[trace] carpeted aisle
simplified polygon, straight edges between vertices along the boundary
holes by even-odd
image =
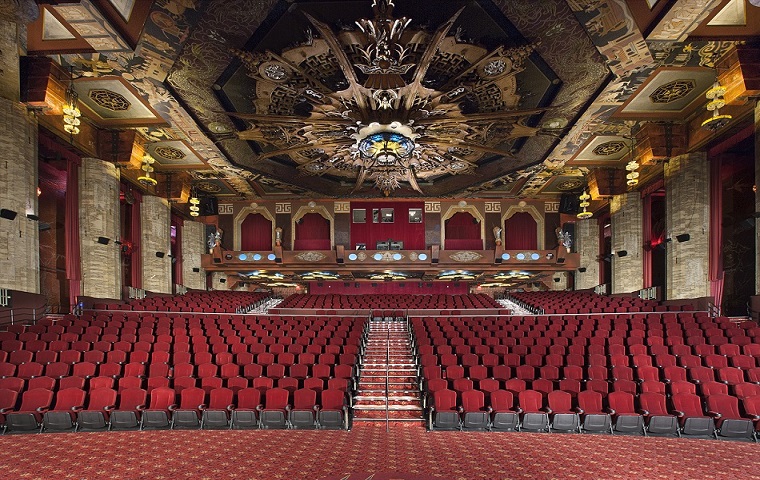
[[[139,479],[215,478],[367,480],[372,474],[372,480],[473,479],[542,479],[547,478],[592,479],[739,479],[760,478],[760,444],[701,440],[553,434],[450,432],[427,432],[418,425],[394,425],[388,434],[383,424],[361,424],[350,431],[169,431],[18,435],[0,437],[3,477],[11,479],[54,478],[97,479],[108,478]]]

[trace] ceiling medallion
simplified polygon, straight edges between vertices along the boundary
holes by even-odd
[[[421,26],[412,26],[412,19],[392,17],[394,3],[390,0],[375,0],[372,4],[374,19],[359,19],[354,28],[343,26],[339,32],[304,12],[316,30],[303,44],[289,47],[280,52],[235,52],[255,85],[254,113],[227,113],[249,121],[249,128],[237,134],[240,139],[257,142],[261,148],[260,159],[275,157],[291,159],[303,175],[324,175],[354,180],[354,193],[370,182],[386,196],[405,185],[422,194],[418,180],[431,181],[449,175],[473,174],[482,159],[511,155],[515,139],[538,135],[541,129],[527,126],[527,119],[543,110],[520,110],[519,84],[514,77],[524,69],[524,63],[533,50],[533,46],[487,48],[462,40],[451,30],[462,10],[432,32]]]
[[[207,182],[201,182],[196,185],[197,189],[205,192],[212,193],[218,193],[222,190],[220,186],[213,183]]]
[[[624,149],[626,145],[623,141],[609,141],[598,145],[591,151],[598,156],[609,156],[618,153]]]
[[[696,81],[692,79],[677,79],[659,86],[649,96],[651,102],[657,104],[667,104],[681,99],[688,95],[696,86]]]
[[[113,91],[105,89],[93,89],[88,91],[88,96],[99,106],[108,110],[115,111],[125,111],[130,108],[131,104],[123,95]]]
[[[456,262],[472,262],[477,261],[483,257],[482,255],[476,252],[472,251],[459,251],[452,254],[451,253],[450,258]]]
[[[187,156],[182,150],[169,146],[159,146],[154,148],[154,153],[162,158],[169,160],[181,160]]]
[[[579,189],[584,183],[580,180],[565,180],[558,183],[557,189],[561,191],[573,191]]]

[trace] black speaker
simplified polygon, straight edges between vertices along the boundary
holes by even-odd
[[[565,258],[561,257],[558,257],[557,259],[557,263],[559,264],[563,264],[565,262]]]
[[[226,283],[226,279],[224,278],[220,278],[219,281],[221,283]]]
[[[192,271],[195,273],[199,273],[200,272],[200,268],[198,267],[193,267]]]
[[[628,255],[628,252],[626,250],[622,250],[617,252],[618,257],[624,257]]]
[[[690,240],[690,234],[680,234],[682,235],[677,235],[676,238],[677,241],[682,243]]]
[[[579,209],[579,200],[578,195],[574,194],[563,194],[560,199],[559,213],[566,214],[576,214]]]
[[[165,253],[163,252],[157,251],[155,255],[159,258],[163,258],[165,255]]]
[[[216,197],[202,197],[198,199],[200,200],[199,209],[200,209],[199,214],[201,216],[205,216],[218,215],[218,201]]]
[[[104,245],[108,245],[110,241],[110,239],[106,237],[100,236],[96,239],[97,243]]]
[[[587,271],[586,267],[580,267],[579,269],[578,267],[578,272],[583,273]]]
[[[6,209],[2,208],[4,209],[0,209],[0,218],[11,220],[15,219],[18,213],[12,210]]]

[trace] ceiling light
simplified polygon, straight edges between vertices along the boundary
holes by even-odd
[[[73,86],[73,79],[70,73],[70,81],[65,93],[65,102],[62,110],[63,114],[64,130],[72,136],[80,133],[79,125],[81,124],[81,113],[78,107],[78,95]]]
[[[720,83],[716,81],[710,89],[706,92],[705,97],[709,100],[706,106],[706,110],[712,112],[712,116],[701,123],[701,128],[714,132],[726,126],[732,118],[732,116],[727,114],[720,115],[719,109],[725,106],[724,96],[726,92],[726,88],[720,85]]]
[[[153,166],[152,166],[155,161],[148,153],[143,156],[141,169],[145,172],[142,176],[138,177],[137,181],[147,187],[151,186],[155,186],[157,184],[157,180],[150,175],[154,170]]]
[[[578,219],[585,219],[589,218],[593,216],[592,212],[587,211],[587,207],[590,206],[589,201],[591,197],[585,189],[579,197],[580,201],[579,206],[582,207],[582,211],[576,214]]]

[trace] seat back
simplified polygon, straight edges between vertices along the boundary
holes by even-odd
[[[609,405],[618,415],[623,414],[637,414],[634,404],[634,396],[628,392],[618,391],[609,394],[607,398]]]
[[[543,397],[542,393],[534,390],[525,390],[518,393],[518,400],[520,408],[526,413],[531,413],[540,412],[543,407]]]
[[[49,408],[52,402],[54,393],[49,389],[36,388],[25,391],[22,395],[22,403],[18,410],[20,412],[36,412],[38,408],[44,409]]]
[[[569,413],[573,412],[572,407],[572,397],[570,393],[559,390],[555,390],[548,393],[547,398],[549,408],[555,413]]]
[[[206,392],[200,388],[195,387],[193,388],[185,388],[180,393],[180,402],[179,409],[186,410],[197,410],[199,406],[205,403],[205,398]]]
[[[695,394],[689,393],[678,393],[672,395],[671,398],[672,403],[676,411],[682,412],[684,417],[702,417],[706,415],[703,413],[701,398]]]
[[[312,410],[317,403],[317,396],[315,390],[305,389],[298,389],[293,392],[293,409],[304,410],[302,409]]]
[[[649,415],[669,415],[666,406],[666,399],[664,394],[649,392],[639,394],[639,401],[641,408],[649,413]]]
[[[587,414],[603,414],[603,398],[600,392],[592,390],[585,390],[577,394],[578,406]]]
[[[462,402],[462,406],[465,412],[475,412],[482,411],[485,406],[485,397],[482,391],[476,390],[469,390],[461,393]]]
[[[72,409],[72,407],[84,407],[86,394],[85,391],[79,388],[67,388],[57,391],[55,398],[55,404],[52,410],[61,411],[68,411]]]
[[[237,402],[236,409],[255,410],[261,403],[261,391],[256,388],[247,388],[240,390],[237,394]]]

